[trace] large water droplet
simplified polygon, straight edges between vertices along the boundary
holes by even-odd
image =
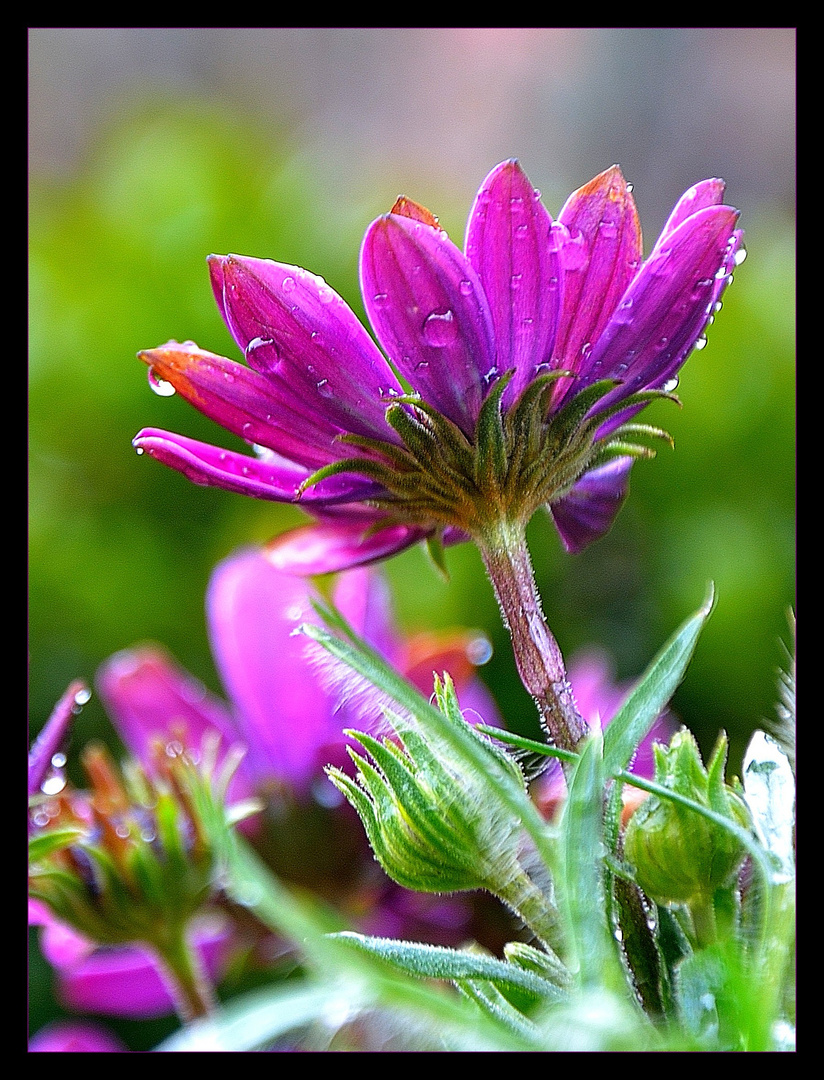
[[[160,378],[155,374],[154,369],[150,367],[148,373],[148,381],[151,388],[158,396],[165,397],[169,397],[175,394],[175,387],[169,382]]]
[[[706,347],[707,343],[707,338],[703,333],[695,342],[694,348],[699,351]]]
[[[451,309],[441,313],[436,312],[431,313],[424,322],[422,330],[423,337],[427,344],[434,347],[444,347],[454,342],[457,336],[458,328]]]
[[[745,248],[740,247],[736,252],[733,259],[735,265],[738,266],[742,264],[745,260],[747,256],[747,252]]]
[[[679,382],[678,376],[673,376],[663,384],[662,389],[665,393],[673,393],[678,388]]]

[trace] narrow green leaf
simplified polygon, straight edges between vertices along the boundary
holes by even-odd
[[[606,903],[604,875],[603,807],[605,781],[601,732],[595,731],[586,741],[569,783],[569,793],[563,809],[560,835],[564,881],[563,898],[579,967],[579,976],[583,987],[611,987],[616,991],[624,982],[611,934],[606,922]]]
[[[701,608],[685,622],[657,655],[638,684],[628,697],[606,729],[604,735],[604,766],[608,775],[613,775],[626,767],[637,747],[668,703],[684,676],[705,622],[714,605],[714,591],[711,585],[707,598]]]
[[[443,947],[369,936],[345,931],[330,936],[359,950],[379,957],[397,969],[417,977],[454,980],[479,979],[487,981],[498,987],[513,987],[533,995],[536,999],[561,1000],[566,996],[557,985],[532,971],[493,957]]]

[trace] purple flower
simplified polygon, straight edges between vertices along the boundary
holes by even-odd
[[[236,255],[210,257],[211,280],[219,308],[249,366],[176,342],[142,353],[153,381],[164,380],[207,415],[255,447],[256,457],[227,451],[168,432],[144,428],[134,445],[199,482],[274,501],[298,501],[317,521],[281,538],[270,547],[272,562],[295,573],[318,573],[375,561],[427,537],[446,544],[481,535],[490,517],[524,523],[540,505],[548,506],[565,547],[578,551],[608,530],[625,496],[632,459],[652,454],[634,438],[665,434],[631,420],[653,396],[668,392],[688,354],[698,345],[732,273],[741,240],[736,211],[722,203],[724,183],[711,178],[684,193],[646,261],[634,199],[618,167],[610,168],[570,196],[554,223],[517,161],[497,165],[484,182],[470,211],[464,252],[454,245],[429,212],[405,198],[369,226],[361,249],[360,274],[364,304],[382,353],[342,299],[320,278],[297,267]]]

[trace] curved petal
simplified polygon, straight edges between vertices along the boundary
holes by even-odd
[[[221,736],[221,750],[225,751],[238,740],[231,713],[225,704],[207,691],[204,685],[175,663],[167,652],[158,646],[148,645],[116,653],[101,665],[96,678],[97,690],[125,745],[147,767],[151,766],[153,744],[159,738],[167,740],[174,735],[192,749],[199,749],[207,732],[218,732]]]
[[[86,690],[85,684],[79,680],[72,683],[60,699],[32,747],[28,757],[28,795],[33,795],[39,790],[51,766],[53,756],[60,748],[67,737],[70,724],[78,709],[78,701]]]
[[[514,369],[515,374],[503,395],[502,403],[504,408],[517,399],[538,371],[551,360],[558,325],[561,291],[558,252],[549,242],[551,219],[536,191],[516,160],[510,160],[498,165],[484,181],[475,199],[468,221],[465,246],[466,257],[478,274],[491,311],[497,349],[496,364],[499,374]]]
[[[310,472],[275,455],[258,458],[223,449],[183,436],[157,429],[145,428],[134,438],[133,443],[139,453],[145,453],[180,472],[196,484],[221,488],[228,491],[266,500],[284,502],[299,502],[309,509],[315,506],[375,497],[384,491],[374,481],[352,474],[334,476],[315,484],[299,495],[300,484],[310,476]]]
[[[721,293],[729,282],[741,236],[734,228],[739,212],[725,206],[711,206],[702,209],[681,223],[653,252],[630,285],[617,309],[592,351],[578,383],[579,389],[603,378],[623,378],[623,384],[600,402],[599,407],[626,397],[640,389],[659,386],[680,368],[708,322]]]
[[[725,182],[719,178],[711,178],[700,182],[687,190],[681,197],[669,217],[655,246],[660,246],[673,231],[686,219],[704,208],[722,203],[725,190]]]
[[[442,229],[415,218],[391,212],[372,223],[366,232],[361,253],[361,285],[365,306],[377,337],[396,367],[423,399],[459,426],[468,437],[472,438],[483,397],[490,380],[497,376],[493,326],[485,296],[476,272]]]
[[[282,534],[266,546],[266,555],[273,566],[288,573],[303,576],[329,573],[369,564],[398,553],[427,536],[429,531],[421,527],[401,524],[388,524],[376,529],[376,520],[357,517],[351,520],[330,521],[301,527]]]
[[[59,997],[67,1007],[77,1011],[97,1013],[103,1015],[139,1018],[152,1018],[168,1015],[174,1011],[173,1000],[152,956],[147,950],[136,947],[96,949],[75,965],[57,968]],[[217,980],[225,966],[230,938],[226,924],[222,921],[214,924],[201,924],[193,933],[194,943],[211,978]],[[49,947],[44,943],[44,955]],[[44,941],[49,933],[46,927]]]
[[[300,268],[270,261],[231,255],[209,257],[213,289],[223,317],[250,365],[279,386],[286,385],[312,410],[342,430],[390,441],[398,441],[384,420],[386,396],[402,391],[388,364],[348,305],[323,279]]]
[[[289,386],[268,380],[257,372],[228,359],[201,349],[193,342],[170,342],[159,348],[137,354],[150,366],[150,378],[166,380],[187,400],[207,416],[248,442],[264,446],[290,459],[314,469],[323,466],[347,453],[336,441],[344,429],[335,426],[323,412],[316,409],[310,399],[301,397]]]
[[[395,622],[390,590],[383,576],[371,568],[359,567],[340,574],[337,578],[333,590],[333,598],[335,605],[350,625],[358,630],[371,645],[394,666],[399,666],[402,649],[402,641]]]
[[[578,553],[609,531],[627,494],[629,474],[633,461],[631,457],[621,457],[585,474],[565,497],[551,504],[549,509],[566,551]]]
[[[561,211],[553,231],[561,248],[560,257],[564,272],[562,313],[556,348],[557,366],[574,371],[582,370],[589,351],[599,337],[636,271],[642,257],[641,227],[631,189],[618,166],[613,166],[572,194]],[[556,390],[556,401],[562,394],[566,379]]]
[[[28,1052],[62,1052],[75,1053],[98,1052],[128,1052],[126,1045],[114,1035],[98,1025],[87,1021],[73,1021],[65,1020],[50,1023],[41,1028],[29,1039]]]
[[[317,620],[308,586],[302,579],[278,571],[259,549],[238,552],[218,565],[211,578],[205,599],[211,648],[224,686],[236,709],[236,723],[249,749],[249,764],[260,783],[283,782],[300,792],[305,791],[324,764],[317,757],[324,746],[343,741],[342,723],[334,718],[328,697],[306,664],[306,639],[294,632],[303,623]]]

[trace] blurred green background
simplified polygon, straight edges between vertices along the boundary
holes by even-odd
[[[634,467],[631,496],[610,535],[579,557],[566,556],[546,518],[535,518],[530,535],[547,616],[566,654],[595,643],[613,653],[619,678],[637,676],[673,628],[700,604],[712,580],[719,600],[675,704],[706,747],[721,726],[732,734],[734,761],[751,729],[773,715],[775,673],[794,595],[794,292],[793,173],[762,137],[792,140],[792,31],[322,30],[243,30],[31,30],[30,363],[30,641],[32,730],[37,730],[70,679],[89,678],[108,654],[146,638],[162,641],[211,687],[218,688],[204,632],[203,597],[211,567],[239,545],[266,539],[302,518],[297,511],[190,484],[177,474],[135,454],[129,441],[142,426],[160,426],[228,446],[241,446],[180,399],[154,396],[135,352],[177,337],[237,357],[211,296],[204,257],[231,251],[297,263],[320,273],[363,315],[357,285],[357,254],[364,227],[402,191],[431,208],[459,244],[473,194],[487,170],[503,157],[518,156],[554,215],[571,189],[617,159],[634,185],[648,249],[680,192],[705,175],[726,175],[729,201],[741,209],[749,257],[737,272],[704,351],[692,355],[678,389],[684,409],[663,402],[647,412],[674,435],[676,447]],[[533,710],[517,684],[494,602],[472,547],[448,552],[451,581],[445,584],[416,549],[387,564],[401,620],[409,629],[460,624],[485,628],[496,648],[484,674],[514,726],[534,732]],[[705,116],[708,67],[714,94],[733,54],[757,99],[738,94]],[[78,739],[106,723],[93,701],[79,720]],[[647,63],[645,79],[635,78],[626,52]],[[434,89],[427,75],[437,68],[443,85]]]
[[[636,677],[675,627],[700,605],[712,580],[719,599],[674,706],[708,751],[720,727],[730,732],[735,767],[751,731],[774,716],[775,678],[794,590],[794,31],[787,29],[407,29],[38,28],[30,31],[30,562],[29,566],[30,734],[34,735],[71,679],[90,679],[106,656],[141,640],[158,640],[213,690],[220,690],[206,640],[202,600],[212,566],[238,546],[263,541],[302,519],[299,511],[193,485],[132,449],[131,438],[143,426],[159,426],[234,448],[241,445],[181,400],[153,395],[136,352],[176,337],[239,358],[212,300],[204,257],[232,251],[299,264],[321,274],[363,315],[357,284],[357,255],[363,231],[402,192],[429,207],[459,244],[474,192],[491,166],[517,156],[555,216],[569,192],[617,160],[634,184],[648,250],[680,193],[705,176],[723,175],[730,202],[741,209],[747,252],[704,349],[688,360],[679,388],[684,408],[658,403],[646,415],[672,432],[676,446],[634,467],[631,494],[611,534],[579,557],[567,557],[546,518],[533,520],[530,538],[547,617],[566,655],[595,644],[613,655],[618,678]],[[461,625],[485,629],[495,650],[483,673],[511,727],[537,736],[535,712],[517,681],[507,642],[476,551],[466,544],[446,553],[452,580],[445,583],[417,548],[386,564],[401,622],[410,630]],[[76,742],[107,731],[107,720],[94,697],[77,722]],[[35,1029],[54,1007],[37,1013],[38,989],[49,977],[35,964]]]

